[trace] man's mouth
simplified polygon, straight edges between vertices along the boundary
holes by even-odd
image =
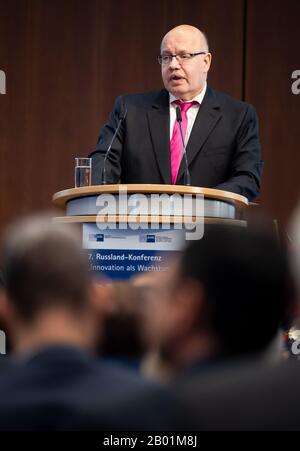
[[[170,77],[170,81],[180,81],[184,79],[183,77],[177,75],[173,75]]]

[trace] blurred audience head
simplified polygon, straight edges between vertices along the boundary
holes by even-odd
[[[10,227],[4,237],[2,252],[2,264],[7,294],[6,321],[11,330],[13,340],[16,347],[25,346],[30,339],[42,342],[47,340],[58,341],[62,340],[82,342],[86,343],[91,337],[87,323],[93,331],[93,324],[89,299],[90,280],[86,253],[82,250],[79,230],[69,225],[54,223],[49,215],[42,215],[23,219]]]
[[[131,366],[138,366],[145,352],[145,345],[142,337],[141,312],[143,308],[143,301],[140,295],[140,290],[133,285],[130,281],[121,281],[112,283],[107,291],[106,301],[108,305],[103,325],[103,330],[102,339],[100,345],[100,351],[101,355],[107,358],[120,360],[125,363]]]
[[[166,291],[167,281],[162,285],[161,296],[159,302],[159,312],[154,317],[152,333],[159,343],[162,355],[176,367],[182,367],[217,358],[242,357],[263,352],[275,336],[290,307],[292,301],[290,279],[286,253],[274,238],[262,228],[252,227],[245,228],[234,226],[211,226],[206,228],[203,239],[191,242],[185,250],[177,268],[169,281],[169,289]]]

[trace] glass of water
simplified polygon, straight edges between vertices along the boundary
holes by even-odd
[[[76,188],[80,187],[89,186],[91,185],[91,175],[92,159],[90,158],[75,158],[75,186]]]

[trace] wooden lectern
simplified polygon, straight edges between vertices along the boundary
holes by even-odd
[[[187,240],[199,239],[203,236],[205,224],[228,224],[240,226],[246,226],[246,222],[241,219],[241,211],[248,206],[248,201],[245,197],[229,192],[213,189],[172,185],[129,184],[127,185],[105,185],[68,189],[54,194],[53,199],[54,205],[65,209],[65,215],[55,219],[64,222],[79,223],[82,228],[83,247],[89,250],[89,257],[92,271],[102,273],[113,279],[125,279],[139,272],[150,271],[163,271],[169,268],[170,260],[181,251]]]

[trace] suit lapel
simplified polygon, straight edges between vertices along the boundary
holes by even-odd
[[[222,115],[221,116],[220,106],[216,98],[214,91],[208,86],[206,93],[195,120],[186,150],[189,166],[200,151],[211,133],[220,119]],[[177,181],[179,181],[184,174],[185,168],[184,160],[182,160],[178,174]]]
[[[169,95],[167,91],[163,89],[163,90],[159,92],[157,98],[153,104],[152,109],[147,112],[148,120],[152,142],[157,162],[160,172],[165,184],[171,184],[170,157],[170,130],[169,101]]]

